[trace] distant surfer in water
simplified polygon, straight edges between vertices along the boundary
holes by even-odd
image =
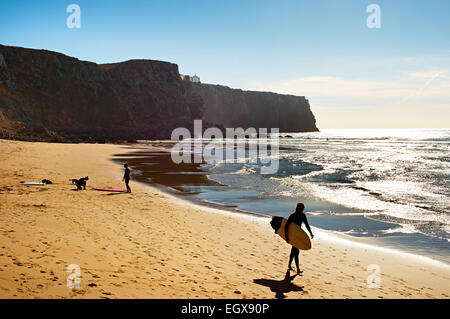
[[[129,186],[130,174],[130,169],[128,168],[128,164],[124,164],[125,171],[124,174],[123,181],[125,181],[126,186],[128,194],[129,193],[131,193],[131,190]]]
[[[303,203],[298,203],[295,212],[290,215],[285,225],[285,234],[286,242],[289,243],[288,230],[290,223],[294,222],[296,224],[300,227],[304,221],[306,227],[310,234],[311,238],[314,237],[307,220],[306,216],[303,211],[305,207]],[[302,272],[299,267],[299,250],[292,245],[288,266],[288,270],[294,270],[291,266],[293,258],[296,264],[298,274],[301,274]]]

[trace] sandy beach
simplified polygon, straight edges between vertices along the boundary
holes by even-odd
[[[103,144],[67,144],[35,143],[0,140],[1,159],[0,178],[0,298],[295,298],[450,298],[450,266],[425,258],[355,243],[314,228],[313,249],[300,252],[300,261],[304,274],[293,278],[285,278],[290,247],[270,228],[269,218],[239,214],[196,205],[141,183],[131,182],[132,194],[93,191],[92,187],[123,188],[122,167],[111,161],[112,154],[130,152],[130,146]],[[77,264],[81,271],[81,288],[67,288],[67,265]],[[366,268],[372,264],[379,265],[380,288],[369,288],[366,279],[372,274]],[[77,191],[68,179],[89,176],[87,191]],[[39,181],[46,178],[55,184],[44,186],[22,186],[19,181]]]

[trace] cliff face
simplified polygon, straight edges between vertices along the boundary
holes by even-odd
[[[201,115],[201,105],[186,101],[183,84],[179,76],[177,65],[165,62],[146,60],[134,60],[121,63],[100,65],[75,59],[55,52],[0,46],[0,114],[0,120],[6,130],[15,127],[23,130],[30,127],[35,130],[36,127],[68,136],[78,136],[82,135],[113,139],[135,139],[168,138],[175,127],[192,127],[193,116]]]
[[[214,123],[233,128],[239,127],[246,128],[250,127],[259,128],[279,128],[280,132],[305,132],[318,131],[313,113],[311,112],[308,100],[304,97],[289,95],[284,95],[268,92],[245,91],[238,89],[233,89],[223,86],[188,82],[184,82],[187,89],[200,95],[203,99],[205,111],[203,115],[203,119],[209,122]]]
[[[121,63],[100,65],[83,61],[54,52],[4,46],[0,45],[0,137],[9,138],[51,140],[75,140],[80,137],[107,139],[158,139],[169,138],[173,129],[177,127],[192,129],[194,119],[203,118],[205,128],[210,126],[209,122],[215,125],[233,127],[280,127],[280,131],[309,131],[316,130],[314,118],[305,99],[298,97],[259,92],[248,92],[224,87],[186,82],[181,80],[177,64],[148,60],[133,60]]]

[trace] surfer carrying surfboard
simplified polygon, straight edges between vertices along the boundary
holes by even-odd
[[[290,223],[296,223],[300,228],[304,221],[306,227],[310,234],[312,240],[313,236],[314,237],[306,217],[304,213],[304,208],[305,208],[303,203],[298,203],[295,212],[290,215],[286,223],[284,229],[285,237],[287,244],[290,241],[288,231]],[[294,270],[291,266],[293,258],[296,264],[298,274],[302,273],[299,267],[299,249],[293,246],[292,247],[289,259],[288,270]]]
[[[128,194],[129,193],[131,193],[131,190],[129,186],[130,176],[130,169],[128,168],[128,164],[125,163],[124,166],[125,170],[124,174],[123,181],[125,181],[126,186]]]

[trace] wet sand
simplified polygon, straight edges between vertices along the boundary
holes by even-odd
[[[285,276],[290,247],[273,232],[267,218],[234,213],[212,208],[202,207],[163,192],[157,188],[131,181],[132,194],[96,192],[91,187],[124,188],[122,167],[109,160],[114,154],[131,152],[132,148],[123,145],[30,143],[0,140],[2,164],[0,171],[0,298],[297,298],[450,298],[450,268],[429,259],[354,243],[334,236],[327,232],[314,229],[313,249],[300,254],[303,276]],[[67,288],[67,265],[77,264],[81,271],[81,288]],[[380,288],[371,288],[367,286],[369,264],[380,265]],[[89,177],[87,191],[76,191],[69,179],[87,176]],[[22,186],[19,181],[39,181],[46,178],[55,183],[47,186]]]

